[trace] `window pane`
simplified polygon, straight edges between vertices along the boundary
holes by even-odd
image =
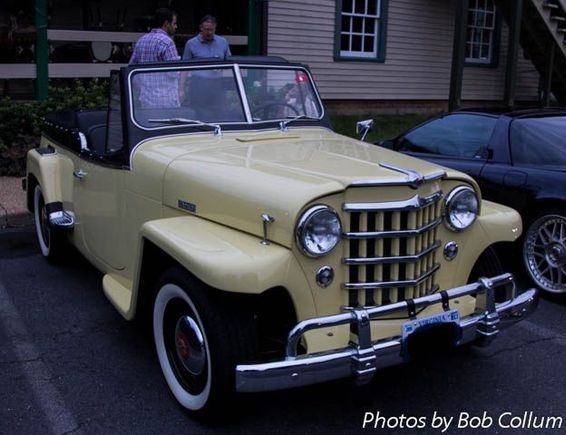
[[[368,15],[378,15],[378,5],[379,1],[377,0],[368,0]]]
[[[351,20],[349,16],[344,16],[343,14],[342,19],[342,32],[350,32],[351,30],[350,26]]]
[[[486,15],[486,27],[492,28],[494,27],[494,23],[495,15],[494,13],[490,13]]]
[[[366,0],[355,0],[355,12],[358,14],[365,14],[365,4]]]
[[[456,114],[434,120],[409,133],[401,144],[402,150],[431,153],[435,154],[469,158],[473,158],[488,145],[491,136],[497,119],[487,116]]]
[[[263,121],[271,119],[283,119],[303,115],[315,117],[321,117],[322,111],[308,75],[303,70],[282,69],[278,70],[255,68],[242,68],[242,74],[244,78],[244,85],[253,121]]]
[[[375,31],[375,20],[370,18],[366,18],[365,21],[365,33],[367,34],[371,34],[373,35]]]
[[[353,0],[343,0],[342,5],[342,11],[347,13],[351,13],[353,10]]]
[[[362,38],[362,37],[357,35],[353,35],[352,38],[352,45],[351,50],[355,52],[361,52]]]
[[[347,34],[342,34],[341,37],[341,45],[340,47],[341,51],[350,51],[350,36]]]
[[[510,138],[513,162],[514,164],[535,165],[541,165],[555,167],[566,167],[566,117],[545,117],[547,118],[517,119],[511,123]]]
[[[365,38],[364,36],[364,52],[374,52],[374,44],[375,38],[370,36],[366,36]]]
[[[363,31],[363,25],[364,19],[362,18],[355,17],[353,18],[352,19],[353,23],[353,27],[352,31],[356,33],[362,33]]]

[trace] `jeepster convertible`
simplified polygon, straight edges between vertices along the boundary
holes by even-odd
[[[380,368],[404,362],[414,354],[414,343],[435,345],[487,344],[503,329],[526,316],[536,307],[537,290],[518,291],[512,275],[503,272],[494,251],[521,236],[521,217],[511,209],[482,199],[477,184],[468,175],[334,133],[308,67],[278,58],[235,58],[225,61],[132,65],[111,73],[108,110],[69,110],[47,116],[39,148],[29,151],[25,183],[28,209],[33,212],[41,253],[51,262],[64,261],[72,245],[103,273],[102,287],[107,297],[124,318],[149,326],[163,374],[174,397],[188,410],[200,415],[212,415],[240,393],[292,388],[350,376],[367,383]]]

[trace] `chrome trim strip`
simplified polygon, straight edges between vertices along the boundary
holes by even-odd
[[[343,206],[343,210],[347,212],[363,212],[386,211],[410,211],[417,210],[437,202],[443,198],[443,191],[438,191],[426,197],[423,197],[419,195],[415,195],[407,200],[375,203],[345,203]]]
[[[361,308],[366,310],[372,308],[373,308],[377,305],[373,304],[374,305],[367,305],[359,306],[361,305],[354,306],[350,306],[346,305],[342,306],[342,311],[349,311],[359,309]],[[431,289],[427,290],[427,294],[431,294],[436,293],[439,289],[440,288],[438,284],[434,284]]]
[[[343,264],[352,265],[370,265],[387,264],[408,263],[417,262],[433,252],[441,246],[440,241],[436,241],[433,245],[423,250],[419,253],[414,255],[382,257],[372,257],[364,258],[360,257],[352,258],[345,258],[342,260]]]
[[[272,391],[297,387],[353,376],[364,382],[370,381],[376,370],[405,362],[409,355],[403,352],[404,340],[398,335],[377,342],[367,341],[369,337],[360,335],[358,344],[351,344],[346,347],[326,352],[297,356],[297,345],[304,333],[310,330],[331,326],[350,324],[353,330],[360,329],[366,330],[369,322],[394,312],[407,310],[407,301],[369,309],[359,309],[333,316],[327,316],[302,321],[289,333],[285,359],[271,362],[255,364],[239,364],[236,368],[236,390],[242,392]],[[502,330],[525,318],[535,310],[538,302],[538,289],[530,289],[501,303],[494,303],[495,287],[511,284],[516,292],[514,277],[510,274],[505,274],[484,280],[445,291],[449,300],[477,293],[475,312],[469,316],[453,323],[461,334],[461,339],[454,346],[459,346],[472,342],[487,344]],[[443,296],[437,293],[412,300],[417,309],[441,303]]]
[[[417,229],[413,230],[400,230],[388,231],[366,232],[350,232],[343,234],[343,237],[347,239],[367,239],[390,238],[403,238],[414,237],[422,234],[433,229],[441,224],[443,220],[442,218],[439,218]]]
[[[379,163],[381,167],[405,174],[408,178],[405,180],[393,179],[384,179],[378,180],[374,179],[364,180],[357,180],[350,183],[350,186],[355,187],[366,187],[389,186],[407,186],[415,188],[425,183],[446,177],[446,171],[437,172],[424,176],[415,171],[407,169],[400,168],[390,165]]]
[[[413,280],[392,281],[380,282],[343,283],[341,286],[343,290],[375,289],[394,288],[409,287],[413,287],[419,285],[431,276],[440,269],[440,264],[435,263],[432,268],[422,274],[417,278]]]
[[[187,72],[191,70],[208,69],[223,69],[235,71],[234,66],[238,66],[238,72],[242,71],[239,67],[261,69],[281,69],[293,71],[302,71],[309,77],[309,81],[315,94],[318,99],[318,104],[321,110],[320,117],[316,118],[320,121],[325,118],[325,109],[319,93],[314,81],[309,71],[303,67],[296,65],[258,65],[251,63],[219,63],[215,65],[178,65],[167,67],[143,68],[134,69],[129,72],[127,78],[127,84],[129,92],[129,114],[131,122],[137,127],[143,130],[149,131],[162,129],[179,128],[187,127],[187,125],[174,126],[170,125],[166,126],[146,127],[140,125],[134,117],[132,76],[138,73],[149,72]],[[264,123],[274,123],[281,119],[279,118],[257,122],[253,122],[250,110],[250,116],[245,123],[237,121],[227,122],[222,122],[223,125],[254,125]],[[248,102],[245,92],[240,96],[246,96],[246,105]],[[246,118],[249,113],[246,112]]]
[[[237,85],[240,93],[240,97],[242,101],[246,118],[248,124],[252,124],[252,117],[247,96],[241,75],[240,67],[239,64],[234,64],[234,68],[236,79]]]

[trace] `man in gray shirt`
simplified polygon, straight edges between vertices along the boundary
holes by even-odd
[[[215,34],[217,22],[215,17],[206,14],[201,20],[199,28],[199,34],[188,41],[185,46],[183,56],[183,60],[206,58],[227,59],[231,54],[229,46],[226,39]]]

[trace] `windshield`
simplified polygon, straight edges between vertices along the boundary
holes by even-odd
[[[234,64],[221,67],[202,66],[196,67],[175,67],[134,70],[130,77],[132,115],[136,124],[145,129],[153,129],[174,126],[190,125],[201,128],[206,124],[254,123],[306,119],[321,119],[323,115],[322,106],[309,76],[305,70],[297,67],[238,67]]]

